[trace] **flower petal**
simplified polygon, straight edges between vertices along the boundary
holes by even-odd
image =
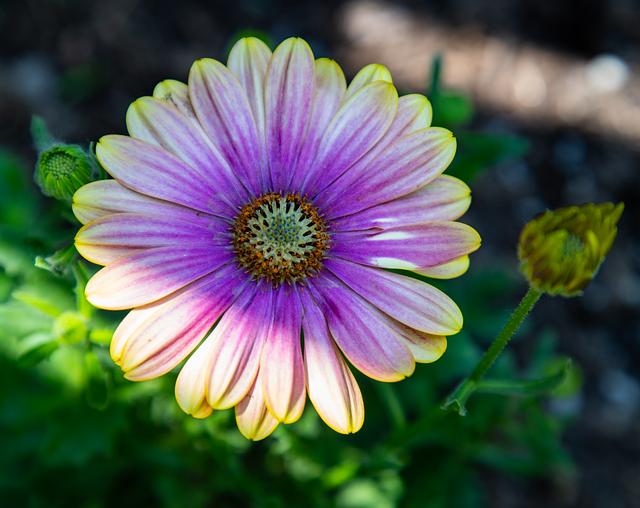
[[[414,369],[414,358],[405,343],[387,324],[388,318],[373,306],[328,273],[322,272],[319,278],[311,280],[309,284],[314,298],[323,310],[332,336],[343,353],[356,368],[371,378],[382,381],[398,381],[412,374]]]
[[[256,123],[247,97],[239,82],[227,68],[219,62],[211,59],[203,59],[195,62],[191,69],[189,80],[190,98],[197,116],[203,128],[233,170],[239,180],[243,182],[254,197],[260,195],[264,188],[266,169],[263,165],[260,155],[260,142]]]
[[[205,212],[213,211],[208,207],[209,198],[217,192],[210,182],[180,159],[163,149],[149,143],[124,136],[109,135],[101,138],[96,149],[97,156],[107,171],[122,184],[137,192],[176,203]]]
[[[112,359],[117,365],[121,366],[122,353],[127,341],[133,333],[139,327],[153,315],[162,313],[176,298],[180,297],[186,293],[192,291],[210,283],[212,279],[204,277],[161,299],[146,305],[131,310],[120,323],[114,333],[110,349]]]
[[[335,61],[326,58],[322,58],[315,61],[315,70],[316,82],[312,113],[308,131],[299,155],[289,189],[300,189],[303,182],[329,124],[341,105],[346,89],[346,81],[342,70]]]
[[[332,221],[332,228],[337,231],[363,230],[373,228],[387,228],[425,223],[437,221],[452,221],[463,215],[469,207],[471,200],[469,187],[461,181],[448,175],[441,175],[428,184],[413,192],[399,198],[367,209],[352,215],[344,216]]]
[[[249,197],[241,182],[237,179],[226,162],[201,129],[195,128],[194,123],[181,114],[177,109],[161,99],[149,97],[143,97],[132,103],[127,112],[127,126],[131,136],[163,148],[178,157],[196,171],[204,178],[215,183],[215,193],[209,199],[208,206],[214,213],[233,216],[239,207],[246,203]]]
[[[241,39],[235,44],[230,53],[227,66],[240,83],[248,99],[255,120],[260,142],[260,153],[263,167],[267,167],[267,161],[265,127],[266,123],[265,118],[264,89],[265,75],[272,53],[265,43],[255,37],[246,37]]]
[[[443,336],[424,333],[406,326],[399,322],[394,320],[390,320],[391,325],[409,348],[416,362],[425,363],[431,363],[437,360],[443,355],[446,350],[447,344],[447,338]]]
[[[399,99],[397,112],[391,124],[383,137],[337,181],[345,188],[351,187],[353,181],[357,180],[360,174],[367,169],[376,158],[390,146],[404,137],[418,130],[429,127],[432,113],[429,101],[422,95],[413,94],[401,97]],[[316,206],[322,205],[327,196],[321,189],[316,200]],[[326,181],[322,189],[331,185],[331,181]]]
[[[237,277],[238,271],[235,266],[228,266],[211,275],[193,289],[186,291],[159,308],[132,332],[125,344],[120,361],[126,378],[133,380],[143,380],[155,378],[167,372],[179,364],[198,344],[246,285],[248,277]]]
[[[263,348],[260,366],[262,389],[265,401],[270,413],[279,421],[290,424],[300,418],[304,409],[306,395],[304,370],[300,336],[302,314],[301,303],[295,290],[287,295],[287,285],[278,289],[275,300],[274,319],[266,343]]]
[[[455,303],[441,291],[423,282],[404,276],[334,258],[325,260],[324,265],[350,288],[386,314],[410,327],[424,332],[441,335],[458,333],[462,326],[462,314]]]
[[[212,354],[212,350],[216,343],[216,339],[210,335],[205,340],[195,351],[182,368],[176,382],[175,389],[175,395],[179,406],[185,413],[191,415],[196,418],[205,418],[213,412],[213,408],[208,403],[206,399],[205,388],[205,384],[208,364]]]
[[[259,286],[256,291],[246,291],[225,314],[211,334],[218,338],[210,357],[205,384],[208,403],[215,409],[224,409],[235,406],[242,400],[251,387],[258,371],[263,347],[273,319],[273,291]]]
[[[236,419],[238,427],[243,436],[250,440],[257,441],[264,439],[273,432],[279,423],[271,414],[267,409],[262,392],[260,374],[259,372],[250,390],[243,400],[236,407]]]
[[[217,247],[176,247],[172,246],[148,249],[120,259],[101,270],[90,279],[86,287],[86,298],[95,306],[111,310],[127,309],[150,303],[164,297],[194,281],[212,272],[233,259],[233,252]]]
[[[197,224],[206,227],[213,221],[217,220],[213,215],[166,201],[160,200],[134,191],[122,185],[115,180],[102,180],[87,184],[79,189],[73,197],[73,211],[80,222],[84,224],[103,216],[119,213],[142,213],[168,217]]]
[[[266,138],[272,189],[278,191],[286,189],[291,179],[301,147],[307,134],[313,106],[315,91],[315,64],[311,50],[304,40],[297,38],[290,38],[281,43],[275,51],[268,66],[265,82]]]
[[[332,237],[332,254],[358,263],[385,268],[415,270],[428,268],[441,265],[457,259],[478,249],[481,241],[477,232],[469,226],[461,223],[444,221],[397,227],[381,230],[368,230],[337,234]]]
[[[395,199],[415,191],[431,181],[443,172],[451,161],[455,152],[456,143],[449,130],[438,128],[428,128],[413,132],[391,145],[367,165],[358,165],[330,185],[313,200],[315,204],[322,207],[323,213],[332,218],[353,214],[369,207]]]
[[[305,370],[309,397],[318,413],[326,424],[338,432],[346,434],[357,432],[362,426],[364,419],[364,404],[359,386],[330,335],[326,321],[320,309],[305,291],[300,293],[305,313],[302,323],[304,335],[304,356]]]
[[[468,270],[470,263],[469,255],[468,255],[442,265],[422,270],[416,270],[416,273],[432,278],[443,279],[448,279],[457,277],[463,274]]]
[[[174,80],[165,80],[157,84],[153,92],[153,97],[163,100],[174,107],[194,124],[197,128],[201,128],[189,96],[189,90],[187,85],[181,82]]]
[[[113,262],[123,257],[148,248],[168,246],[219,246],[223,247],[229,244],[228,231],[228,224],[220,220],[213,221],[206,227],[201,226],[188,222],[152,215],[132,213],[122,213],[102,217],[81,228],[77,234],[75,240],[76,247],[82,256],[94,263],[105,265]]]
[[[386,67],[380,64],[374,64],[370,64],[362,68],[354,77],[346,91],[343,102],[346,102],[350,97],[364,86],[375,81],[384,81],[392,83],[392,76]]]
[[[363,87],[341,106],[329,125],[319,147],[318,151],[300,191],[314,195],[329,182],[334,181],[374,146],[383,136],[391,124],[396,113],[398,105],[397,92],[391,83],[383,81],[376,81]]]

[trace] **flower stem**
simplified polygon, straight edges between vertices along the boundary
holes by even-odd
[[[406,417],[401,403],[393,387],[388,383],[374,382],[377,388],[380,396],[390,412],[391,418],[396,429],[403,429],[406,425]]]
[[[475,391],[477,385],[529,313],[542,294],[542,292],[530,287],[527,293],[511,317],[480,362],[469,377],[447,398],[442,409],[446,409],[453,405],[456,407],[461,415],[466,414],[466,402],[471,394]]]

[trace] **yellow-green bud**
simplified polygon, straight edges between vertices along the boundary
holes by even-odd
[[[70,200],[77,190],[92,180],[93,166],[89,155],[81,146],[73,145],[58,144],[45,151],[41,152],[37,160],[34,178],[44,194],[60,200]]]
[[[545,292],[551,295],[578,296],[594,277],[605,257],[612,247],[617,234],[616,226],[624,208],[624,204],[605,203],[598,205],[590,203],[580,206],[571,206],[539,214],[524,227],[520,235],[518,250],[521,271],[534,289]]]
[[[74,344],[82,341],[87,337],[88,333],[86,322],[86,318],[81,314],[76,311],[66,311],[56,318],[53,325],[52,332],[53,335],[59,342],[67,344]]]

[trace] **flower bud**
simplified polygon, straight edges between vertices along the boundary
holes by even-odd
[[[590,203],[580,206],[571,206],[539,214],[524,227],[521,233],[518,251],[521,271],[534,289],[553,295],[560,295],[568,297],[581,295],[583,290],[595,276],[602,262],[614,243],[617,232],[616,226],[624,208],[624,204],[605,203],[598,205]]]
[[[84,149],[77,145],[58,144],[45,151],[41,152],[37,160],[34,178],[44,194],[60,200],[70,200],[77,189],[92,181],[93,167],[90,156]]]

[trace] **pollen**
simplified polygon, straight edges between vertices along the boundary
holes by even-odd
[[[244,206],[236,218],[233,228],[233,244],[239,264],[253,275],[255,279],[265,279],[276,286],[286,282],[290,284],[301,281],[311,274],[317,274],[322,268],[321,262],[329,248],[329,236],[326,232],[327,227],[317,210],[306,199],[294,194],[267,193]]]

